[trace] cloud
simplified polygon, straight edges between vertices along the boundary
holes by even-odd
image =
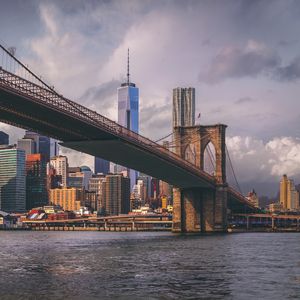
[[[266,147],[268,151],[273,154],[277,158],[274,160],[270,160],[269,162],[271,165],[271,174],[275,176],[279,176],[283,174],[287,174],[291,176],[299,175],[300,169],[300,139],[293,138],[289,137],[285,137],[281,138],[275,138],[267,143]]]
[[[298,43],[299,41],[295,39],[293,40],[287,40],[283,39],[279,41],[278,44],[279,46],[284,47],[288,47],[293,46],[293,45]]]
[[[22,138],[24,134],[24,130],[19,128],[14,127],[0,122],[0,131],[2,131],[8,134],[9,136],[9,143],[12,144],[16,144],[18,139]]]
[[[239,182],[243,183],[248,182],[273,183],[277,188],[279,183],[280,178],[283,174],[287,174],[289,177],[293,177],[300,181],[300,139],[291,137],[277,137],[272,139],[267,142],[253,137],[247,137],[235,136],[233,137],[228,137],[226,142],[234,167]]]
[[[263,73],[269,72],[280,64],[280,60],[279,56],[265,45],[250,39],[244,48],[241,48],[230,46],[223,48],[213,59],[207,71],[203,72],[199,76],[200,81],[212,84],[216,83],[229,78],[255,77]]]
[[[59,148],[59,153],[60,155],[64,155],[68,157],[68,162],[70,167],[77,167],[84,166],[88,166],[92,169],[90,170],[94,170],[94,157],[84,153],[75,151],[61,146]]]
[[[231,113],[224,110],[222,114],[215,114],[211,117],[208,113],[216,108],[236,104],[233,99],[240,99],[245,95],[253,99],[264,99],[264,108],[261,103],[248,104],[253,115],[274,107],[282,101],[279,92],[275,95],[262,95],[261,79],[272,79],[260,75],[272,73],[279,65],[279,58],[268,39],[263,40],[257,37],[260,32],[252,32],[251,36],[246,33],[242,34],[241,29],[246,30],[242,25],[245,18],[238,18],[241,11],[247,14],[247,22],[252,20],[258,9],[256,5],[237,5],[232,2],[221,10],[217,10],[215,2],[200,2],[188,1],[183,4],[179,2],[151,2],[129,1],[124,4],[117,1],[92,2],[76,1],[77,5],[70,5],[66,2],[53,1],[40,3],[41,34],[28,40],[28,47],[33,51],[29,65],[52,82],[60,93],[91,108],[116,121],[117,94],[112,82],[122,81],[126,73],[126,55],[128,46],[131,51],[131,77],[140,89],[141,120],[146,123],[149,115],[154,122],[149,126],[145,123],[140,126],[142,134],[155,138],[160,136],[160,131],[168,132],[170,127],[172,104],[170,100],[172,95],[172,89],[177,86],[192,86],[196,88],[197,114],[201,111],[202,119],[214,122],[225,122],[236,127],[239,134],[246,127],[237,123],[243,122],[236,112],[241,113],[236,106]],[[266,30],[265,18],[269,16],[270,6],[259,4],[261,31]],[[92,93],[97,93],[95,89],[104,90],[110,87],[109,96],[106,91],[97,99],[90,95],[86,98],[81,96],[88,90]],[[207,83],[219,82],[218,89],[212,89],[210,85],[199,84],[199,69],[206,71],[201,73],[203,81]],[[246,124],[248,134],[257,134],[255,122]],[[283,5],[278,2],[274,5],[277,16]],[[279,39],[288,38],[286,34],[281,33],[276,39],[276,45]],[[235,82],[235,78],[245,78],[242,85]],[[162,115],[162,111],[169,106],[169,113]],[[155,124],[161,124],[163,128],[153,129]],[[155,121],[155,117],[161,117],[166,119]],[[299,101],[292,95],[290,101]],[[276,122],[269,117],[266,122]],[[268,82],[270,88],[274,90],[274,86]],[[152,112],[147,114],[146,107]],[[224,80],[230,77],[234,80]],[[207,62],[211,62],[206,69]]]
[[[279,80],[284,81],[295,81],[299,79],[300,77],[300,56],[299,56],[295,58],[294,58],[291,63],[285,66],[279,67],[275,75]]]
[[[39,5],[41,28],[41,34],[33,38],[27,40],[27,44],[31,51],[31,56],[26,61],[35,72],[44,76],[49,82],[53,83],[58,91],[66,96],[77,100],[84,92],[87,88],[107,82],[113,79],[119,80],[119,72],[114,74],[114,78],[106,78],[100,82],[97,75],[101,70],[107,59],[115,47],[119,44],[127,30],[140,13],[139,11],[140,5],[132,3],[126,6],[115,1],[108,3],[104,1],[97,4],[93,2],[81,2],[80,8],[74,8],[58,3],[43,2]],[[128,11],[132,13],[130,19]],[[124,14],[120,14],[123,8]]]
[[[235,104],[241,104],[254,102],[255,100],[250,97],[242,97],[235,101]]]
[[[125,76],[127,47],[131,52],[131,71],[132,79],[140,89],[140,133],[155,140],[169,133],[171,128],[172,100],[172,89],[177,86],[194,86],[196,90],[196,104],[197,114],[201,112],[201,123],[209,124],[222,122],[229,125],[228,131],[232,136],[241,137],[234,143],[239,147],[232,158],[238,162],[237,173],[241,172],[242,183],[266,180],[270,183],[278,180],[278,173],[289,168],[296,174],[299,166],[295,159],[285,158],[282,162],[276,150],[283,144],[283,139],[275,143],[275,136],[300,136],[297,130],[299,121],[298,97],[300,90],[297,84],[279,84],[279,82],[293,82],[299,79],[298,42],[292,43],[300,34],[299,4],[294,1],[227,1],[226,6],[214,1],[112,1],[42,1],[28,0],[39,14],[40,19],[28,13],[26,19],[32,19],[30,28],[23,22],[24,31],[16,33],[13,24],[16,18],[23,20],[18,14],[19,9],[14,8],[7,17],[7,9],[0,10],[0,23],[10,38],[9,43],[14,46],[17,39],[18,54],[34,71],[50,81],[60,93],[112,119],[117,120],[117,87]],[[22,135],[22,130],[11,127],[3,127],[15,140]],[[74,154],[72,165],[81,164],[78,160],[91,160]],[[267,148],[268,139],[276,144],[276,149]],[[219,83],[212,88],[212,83]],[[292,138],[293,144],[298,142]]]
[[[277,137],[265,142],[263,140],[252,137],[233,136],[227,137],[226,142],[230,155],[231,159],[239,184],[242,188],[242,192],[247,193],[252,187],[261,195],[275,196],[278,191],[280,178],[283,174],[287,174],[291,178],[295,179],[295,183],[300,182],[300,139],[289,137]],[[70,166],[79,166],[86,165],[93,169],[94,167],[94,158],[89,155],[71,150],[60,146],[60,154],[68,156]],[[231,169],[229,166],[229,161],[227,161],[227,178],[231,186],[236,186]],[[159,123],[153,126],[159,127]]]
[[[117,80],[113,80],[104,83],[97,86],[88,88],[80,98],[80,102],[91,109],[96,111],[101,114],[114,120],[116,119],[117,113],[117,96],[116,92],[118,87],[119,87],[121,82]]]
[[[154,103],[150,103],[143,106],[140,112],[140,122],[141,126],[140,130],[142,134],[146,134],[146,135],[154,140],[156,140],[168,134],[172,131],[171,119],[171,115],[172,111],[170,109],[169,99],[167,98],[165,99],[161,99],[161,103],[158,105]]]

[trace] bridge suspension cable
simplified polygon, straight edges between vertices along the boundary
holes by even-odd
[[[173,132],[172,132],[167,135],[155,141],[157,143],[173,135]]]
[[[2,56],[2,63],[6,60],[7,62],[7,58],[8,56],[11,61],[11,59],[19,65],[25,72],[24,77],[26,81],[34,79],[33,81],[34,85],[37,82],[41,84],[43,88],[44,88],[56,95],[59,99],[65,102],[69,105],[76,111],[88,118],[88,119],[92,119],[92,116],[84,111],[85,110],[81,109],[72,101],[59,94],[54,88],[54,86],[51,86],[45,82],[42,78],[37,75],[32,71],[24,64],[17,58],[15,57],[15,53],[12,52],[7,49],[0,43],[0,47]],[[3,64],[2,65],[3,69],[12,73],[16,73],[16,70],[9,69],[7,64],[5,65],[5,69]],[[28,78],[28,76],[26,76],[26,71],[31,77],[32,78]],[[104,119],[108,120],[108,119],[102,116]]]
[[[242,192],[236,176],[233,166],[230,156],[227,145],[225,145],[225,147],[227,155],[231,170],[232,170],[233,176],[238,189],[241,194],[242,194]]]
[[[51,110],[58,110],[63,114],[65,114],[82,122],[85,122],[91,126],[116,137],[122,139],[158,155],[175,165],[188,169],[188,172],[194,174],[202,176],[209,184],[213,184],[214,178],[202,170],[196,167],[194,164],[187,161],[175,153],[166,149],[147,138],[142,136],[91,110],[78,103],[72,101],[59,94],[49,85],[35,74],[31,70],[15,57],[0,43],[0,51],[8,57],[13,60],[29,74],[41,84],[36,84],[21,76],[13,73],[1,66],[0,67],[0,86],[4,88],[8,88],[21,94],[21,97],[30,98],[30,100],[36,101],[40,105],[45,105]],[[40,133],[46,133],[56,138],[64,136],[47,130]],[[17,122],[12,124],[18,124],[25,129],[33,129],[26,123]],[[78,132],[79,137],[84,137],[88,140],[94,139],[94,137],[82,135]],[[38,122],[42,122],[36,114],[35,119]],[[11,114],[18,114],[14,110]],[[9,123],[9,120],[5,120]],[[30,116],[25,116],[29,118]]]

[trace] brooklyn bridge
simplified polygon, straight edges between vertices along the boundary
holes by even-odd
[[[74,101],[67,99],[33,72],[4,47],[0,45],[1,50],[0,63],[0,121],[17,127],[34,131],[61,141],[61,145],[82,152],[113,162],[144,173],[167,182],[173,186],[173,232],[214,232],[227,230],[227,219],[228,211],[240,213],[255,212],[256,208],[236,189],[228,185],[226,174],[226,157],[228,153],[225,142],[227,126],[223,124],[209,125],[199,125],[188,127],[174,127],[174,151],[170,151],[162,145],[132,131]],[[204,170],[204,153],[210,143],[215,147],[215,171],[212,176]],[[192,146],[196,155],[191,160],[188,154]]]

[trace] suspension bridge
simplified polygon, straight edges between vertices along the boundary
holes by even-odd
[[[226,177],[226,156],[234,173],[225,140],[225,133],[226,125],[220,124],[209,126],[200,125],[189,127],[181,127],[175,128],[169,146],[159,144],[164,138],[155,142],[132,131],[122,126],[98,113],[64,97],[31,70],[16,57],[14,52],[0,45],[0,121],[17,127],[34,131],[61,141],[61,145],[82,152],[105,159],[120,165],[137,170],[164,181],[174,186],[174,205],[173,232],[225,231],[227,227],[227,210],[247,212],[256,211],[255,207],[242,195],[240,191],[228,185]],[[205,171],[204,160],[204,153],[208,153],[208,157],[215,170],[213,174]],[[210,144],[214,146],[215,156],[211,148]]]

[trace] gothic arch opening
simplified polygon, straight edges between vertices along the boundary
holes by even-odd
[[[186,160],[195,165],[196,163],[196,153],[195,146],[194,144],[190,144],[186,147],[185,152],[185,156],[184,154],[185,160]]]
[[[204,151],[203,160],[203,166],[204,171],[211,175],[215,175],[216,169],[216,152],[215,147],[212,142],[209,142],[206,146]]]

